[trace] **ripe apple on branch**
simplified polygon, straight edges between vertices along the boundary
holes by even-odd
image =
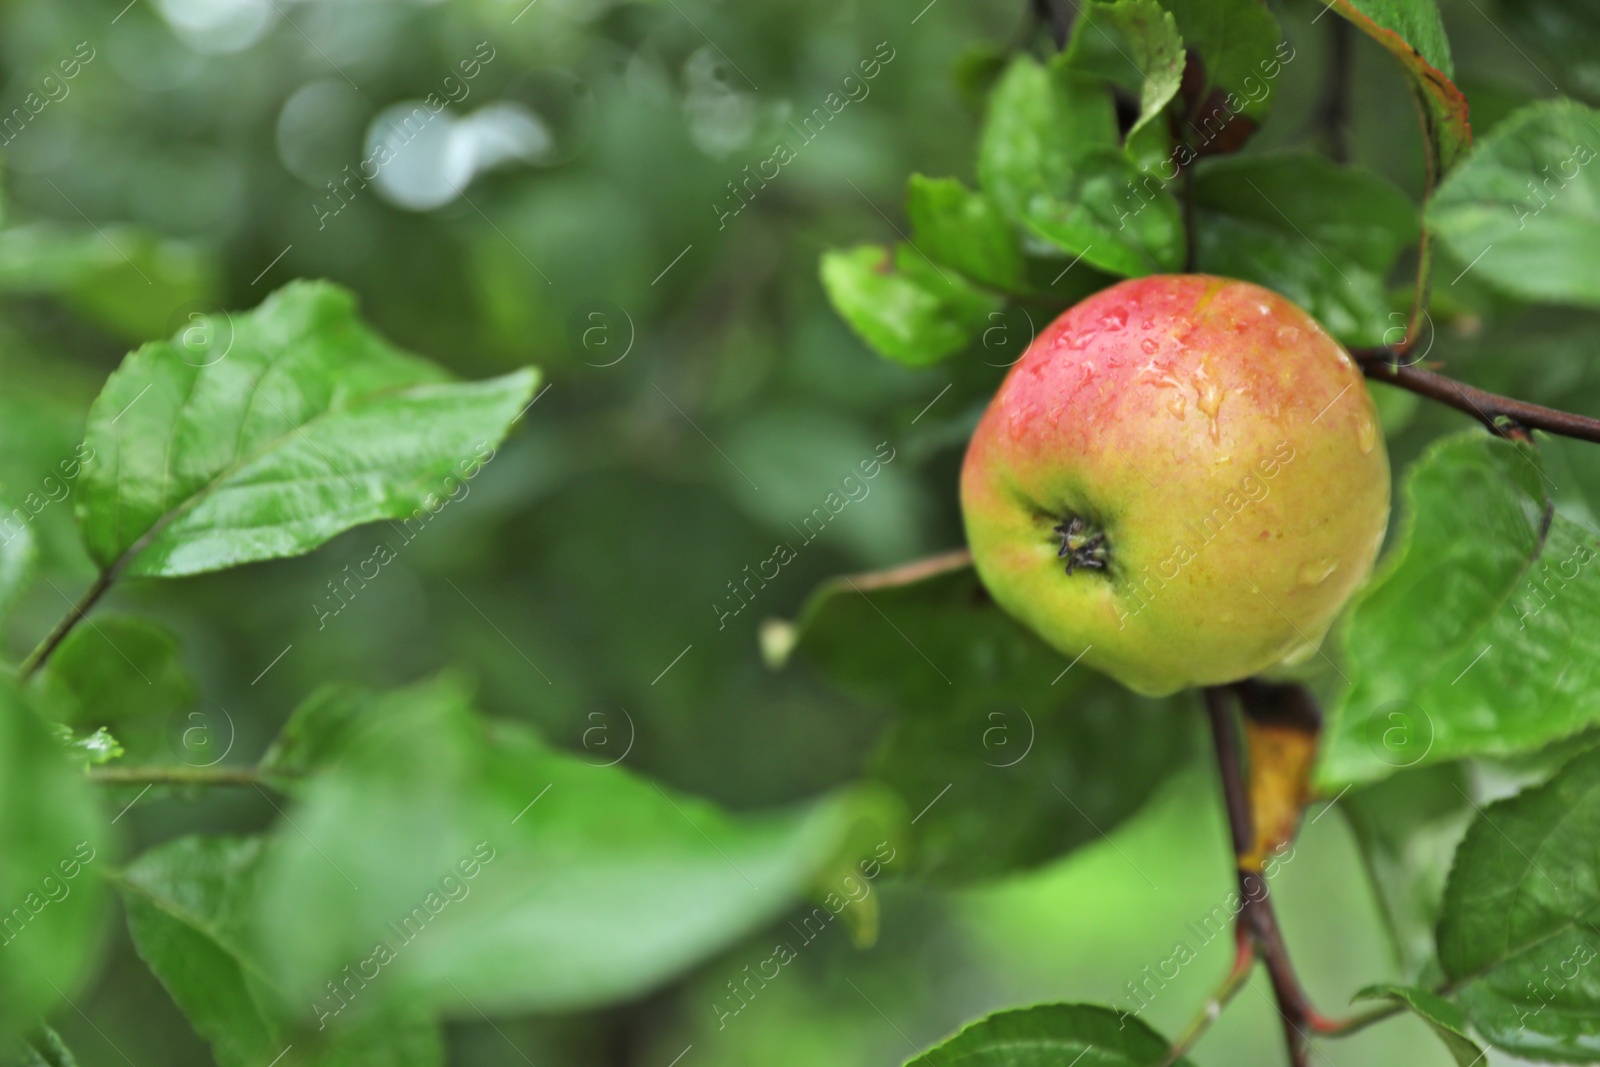
[[[1202,692],[1221,780],[1240,891],[1234,965],[1197,1019],[1167,1046],[1165,1064],[1179,1063],[1260,959],[1272,983],[1292,1064],[1309,1064],[1311,1033],[1341,1036],[1408,1008],[1424,1016],[1465,1064],[1477,1049],[1451,1001],[1462,980],[1392,994],[1390,1005],[1341,1022],[1316,1012],[1296,979],[1264,881],[1269,857],[1294,839],[1314,789],[1324,718],[1310,684],[1320,670],[1346,677],[1324,640],[1371,577],[1391,518],[1389,455],[1368,378],[1467,413],[1498,438],[1531,445],[1533,430],[1600,443],[1600,421],[1480,390],[1422,365],[1432,354],[1435,215],[1423,226],[1402,193],[1346,162],[1353,36],[1359,30],[1398,60],[1423,121],[1424,204],[1449,201],[1463,277],[1493,246],[1525,240],[1491,209],[1536,136],[1573,151],[1561,137],[1592,123],[1590,112],[1563,100],[1530,107],[1501,143],[1471,153],[1472,135],[1436,12],[1351,0],[1332,0],[1324,94],[1313,115],[1327,154],[1240,153],[1264,119],[1268,93],[1249,90],[1249,60],[1283,42],[1264,4],[1230,2],[1225,20],[1178,0],[1121,0],[1083,4],[1033,0],[1035,26],[1058,54],[995,65],[973,191],[954,179],[912,178],[907,209],[913,233],[891,252],[873,246],[824,256],[822,278],[837,309],[876,350],[911,367],[929,366],[988,336],[1003,304],[1047,307],[1055,317],[1014,361],[973,431],[960,473],[960,507],[969,551],[850,581],[854,592],[907,585],[970,563],[997,605],[1074,666],[1097,670],[1139,695]],[[1019,1040],[1012,1028],[1075,1028],[1081,1044],[1099,1023],[1085,1016],[998,1015],[965,1031],[940,1050],[958,1056]],[[1415,250],[1409,312],[1392,312],[1383,285],[1404,246]],[[1504,259],[1492,268],[1501,288],[1527,286]],[[1555,514],[1546,489],[1544,498],[1535,558]],[[1367,291],[1319,244],[1318,234],[1363,277]],[[1453,169],[1463,176],[1440,197],[1439,185]],[[1462,231],[1484,246],[1463,253]]]

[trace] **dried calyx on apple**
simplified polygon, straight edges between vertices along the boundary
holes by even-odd
[[[1310,657],[1355,589],[1369,574],[1387,527],[1390,487],[1387,455],[1361,372],[1340,345],[1307,314],[1285,298],[1251,283],[1201,275],[1147,277],[1117,284],[1074,306],[1040,334],[1007,376],[972,437],[960,480],[963,515],[977,570],[996,602],[1065,654],[1107,672],[1135,691],[1152,694],[1230,682]]]

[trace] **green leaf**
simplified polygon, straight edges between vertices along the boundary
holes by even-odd
[[[821,273],[823,284],[836,310],[869,345],[886,357],[913,367],[933,365],[967,347],[1002,303],[970,285],[956,271],[938,268],[912,246],[897,245],[892,252],[880,245],[862,245],[846,251],[829,251],[822,256]]]
[[[1397,57],[1413,85],[1421,110],[1431,182],[1437,182],[1472,145],[1467,100],[1453,82],[1453,62],[1435,0],[1330,0],[1330,6]]]
[[[1063,59],[1047,67],[1025,56],[1014,61],[992,94],[979,147],[978,170],[981,185],[1013,222],[1091,265],[1116,274],[1134,276],[1179,269],[1183,261],[1183,231],[1178,203],[1158,180],[1144,175],[1121,150],[1111,97],[1099,80],[1069,68]]]
[[[1494,1046],[1545,1062],[1594,1062],[1600,1059],[1600,1033],[1592,1024],[1600,1009],[1600,949],[1600,854],[1600,749],[1578,755],[1549,781],[1484,808],[1466,832],[1448,882],[1438,935],[1440,959],[1447,977],[1462,988],[1460,998],[1474,1026]]]
[[[1043,863],[1102,837],[1136,812],[1193,748],[1192,714],[1183,698],[1155,700],[1136,696],[1088,668],[1073,667],[990,601],[970,566],[954,556],[943,563],[826,583],[809,599],[792,635],[794,653],[846,690],[889,709],[894,720],[874,762],[874,775],[897,790],[911,810],[919,810],[911,861],[917,874],[951,882],[980,880]]]
[[[49,295],[125,342],[141,342],[173,330],[172,310],[208,304],[217,287],[216,266],[194,245],[130,225],[74,226],[51,222],[38,222],[0,230],[0,292]]]
[[[64,995],[70,998],[84,975],[101,931],[104,897],[100,875],[108,832],[82,775],[72,768],[50,731],[7,681],[0,681],[0,1043],[20,1035]]]
[[[1155,0],[1118,0],[1110,5],[1112,15],[1131,48],[1132,58],[1141,72],[1140,113],[1124,137],[1131,141],[1143,127],[1159,117],[1178,92],[1181,83],[1185,60],[1184,46],[1172,16]]]
[[[443,1042],[437,1025],[416,1013],[381,1015],[361,1025],[331,1025],[323,1032],[295,1024],[304,1007],[289,1004],[266,977],[250,924],[255,908],[262,840],[188,837],[172,841],[142,856],[116,877],[135,947],[200,1035],[210,1043],[218,1067],[256,1067],[275,1062],[281,1067],[438,1067],[444,1063]],[[368,979],[329,974],[351,1000],[362,999]]]
[[[1349,0],[1340,7],[1353,10],[1345,16],[1364,20],[1379,31],[1396,36],[1423,61],[1450,77],[1454,76],[1453,62],[1449,45],[1437,5],[1434,0]],[[1372,32],[1365,23],[1357,21],[1365,31]]]
[[[1485,1053],[1468,1034],[1466,1017],[1459,1006],[1435,994],[1419,988],[1389,983],[1367,986],[1355,995],[1355,1000],[1386,999],[1404,1005],[1430,1025],[1460,1067],[1471,1067],[1483,1061]]]
[[[1003,214],[986,195],[967,189],[957,178],[933,179],[914,173],[910,180],[906,210],[913,227],[913,244],[929,257],[979,283],[1008,293],[1023,289],[1024,260],[1015,235]]]
[[[1595,914],[1591,912],[1586,925],[1531,949],[1462,988],[1457,997],[1474,1027],[1487,1044],[1539,1063],[1600,1063],[1600,1039],[1596,1035],[1594,1019],[1600,1012],[1600,983],[1594,975],[1596,959],[1600,959],[1600,935],[1594,931]]]
[[[1339,339],[1349,345],[1376,345],[1397,321],[1390,316],[1385,281],[1400,251],[1417,238],[1417,210],[1402,192],[1372,172],[1339,165],[1309,153],[1285,152],[1218,159],[1202,164],[1196,172],[1194,195],[1197,217],[1197,270],[1252,281],[1276,290],[1303,307]]]
[[[1438,189],[1427,209],[1428,224],[1476,276],[1513,295],[1529,300],[1600,307],[1600,166],[1593,165],[1600,152],[1600,112],[1566,99],[1530,104],[1496,126]]]
[[[1074,1004],[1053,1004],[997,1013],[964,1028],[960,1033],[909,1062],[907,1067],[1146,1067],[1163,1060],[1170,1044],[1136,1017],[1106,1007]],[[1182,1057],[1173,1067],[1193,1067],[1191,1060]]]
[[[86,437],[98,460],[86,467],[78,511],[90,553],[103,568],[117,567],[129,575],[182,576],[306,552],[358,524],[436,511],[456,486],[476,474],[530,398],[537,376],[530,369],[479,383],[453,383],[440,368],[391,347],[359,322],[351,295],[326,283],[292,283],[253,311],[137,349],[112,376],[91,409]]]
[[[77,1067],[76,1059],[56,1032],[48,1026],[41,1024],[36,1035],[27,1042],[24,1053],[12,1067]]]
[[[895,861],[898,808],[877,792],[846,791],[791,811],[734,817],[626,772],[550,751],[521,727],[504,725],[487,737],[457,684],[439,680],[369,701],[358,722],[344,725],[337,753],[307,784],[264,858],[260,928],[273,974],[295,1004],[315,1002],[331,1013],[343,1009],[326,999],[326,983],[348,965],[370,971],[378,944],[395,957],[363,995],[370,1001],[430,1005],[455,1014],[575,1010],[633,997],[763,926],[864,855],[883,865]],[[848,909],[836,891],[821,904],[826,916]]]
[[[1093,0],[1081,11],[1066,53],[1065,63],[1070,67],[1116,71],[1112,79],[1124,83],[1129,72],[1140,97],[1140,112],[1126,136],[1130,139],[1159,114],[1177,94],[1181,83],[1185,60],[1184,44],[1173,18],[1157,0]],[[1119,65],[1133,68],[1129,71],[1116,70]]]
[[[1266,111],[1282,67],[1296,57],[1293,48],[1284,53],[1281,31],[1267,6],[1259,0],[1161,0],[1171,13],[1187,50],[1199,54],[1207,77],[1204,95],[1216,91],[1233,94],[1242,114],[1258,120]],[[1197,128],[1205,128],[1206,118],[1203,114],[1197,121]]]
[[[198,687],[183,661],[180,641],[170,629],[154,621],[130,616],[99,615],[70,632],[31,683],[58,718],[79,727],[108,726],[125,735],[141,729],[159,741],[169,720],[188,709],[198,697]]]
[[[1441,764],[1404,772],[1372,785],[1348,791],[1340,798],[1339,808],[1349,822],[1397,956],[1402,974],[1409,980],[1420,981],[1435,978],[1438,967],[1434,936],[1451,859],[1473,812],[1465,773],[1459,764]]]
[[[331,763],[348,740],[351,731],[356,728],[371,699],[368,695],[339,686],[325,686],[315,692],[296,708],[260,762],[262,772],[285,778],[303,777]]]
[[[1411,468],[1403,494],[1406,522],[1382,573],[1354,602],[1344,641],[1355,683],[1344,690],[1324,744],[1323,784],[1373,780],[1405,767],[1469,756],[1526,752],[1600,721],[1600,708],[1590,697],[1600,682],[1600,578],[1596,534],[1547,508],[1544,477],[1531,450],[1475,432],[1442,440]],[[1417,604],[1428,604],[1426,626],[1418,623]]]

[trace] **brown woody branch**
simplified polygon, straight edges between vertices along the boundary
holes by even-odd
[[[1317,736],[1321,727],[1320,712],[1310,691],[1299,685],[1279,685],[1252,680],[1232,686],[1207,688],[1204,692],[1235,856],[1240,902],[1236,923],[1243,966],[1252,955],[1265,965],[1274,992],[1292,1067],[1308,1067],[1310,1059],[1309,1035],[1336,1031],[1340,1024],[1322,1017],[1313,1007],[1297,979],[1275,913],[1265,875],[1255,858],[1260,850],[1250,788],[1250,776],[1260,771],[1243,767],[1242,748],[1233,703],[1237,698],[1244,712],[1259,723],[1276,722]]]
[[[1600,443],[1600,420],[1514,399],[1477,388],[1414,365],[1403,365],[1387,348],[1354,349],[1350,352],[1367,377],[1393,385],[1444,404],[1477,419],[1494,432],[1508,438],[1525,437],[1528,430],[1538,430],[1565,437]]]

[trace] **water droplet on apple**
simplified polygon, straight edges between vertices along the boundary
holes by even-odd
[[[1154,320],[1150,318],[1146,318],[1141,323],[1141,329],[1149,330],[1153,328],[1155,324]]]
[[[1367,415],[1363,414],[1358,417],[1357,426],[1357,441],[1360,452],[1364,455],[1370,454],[1375,446],[1377,438],[1376,428],[1372,420]]]
[[[1119,330],[1125,327],[1128,319],[1127,310],[1119,308],[1113,308],[1105,313],[1102,317],[1102,325],[1106,328],[1112,330]]]
[[[1153,339],[1148,337],[1141,341],[1140,347],[1146,354],[1154,354],[1158,351],[1159,347],[1158,343]]]
[[[1336,559],[1328,558],[1308,562],[1301,566],[1298,572],[1298,578],[1301,584],[1307,586],[1317,586],[1323,583],[1337,570],[1339,565]]]
[[[1210,421],[1210,431],[1213,441],[1220,441],[1218,418],[1224,397],[1224,391],[1217,382],[1209,377],[1202,366],[1195,383],[1196,406]]]
[[[1309,642],[1299,642],[1283,657],[1282,664],[1289,666],[1293,666],[1307,661],[1317,650],[1317,646]]]

